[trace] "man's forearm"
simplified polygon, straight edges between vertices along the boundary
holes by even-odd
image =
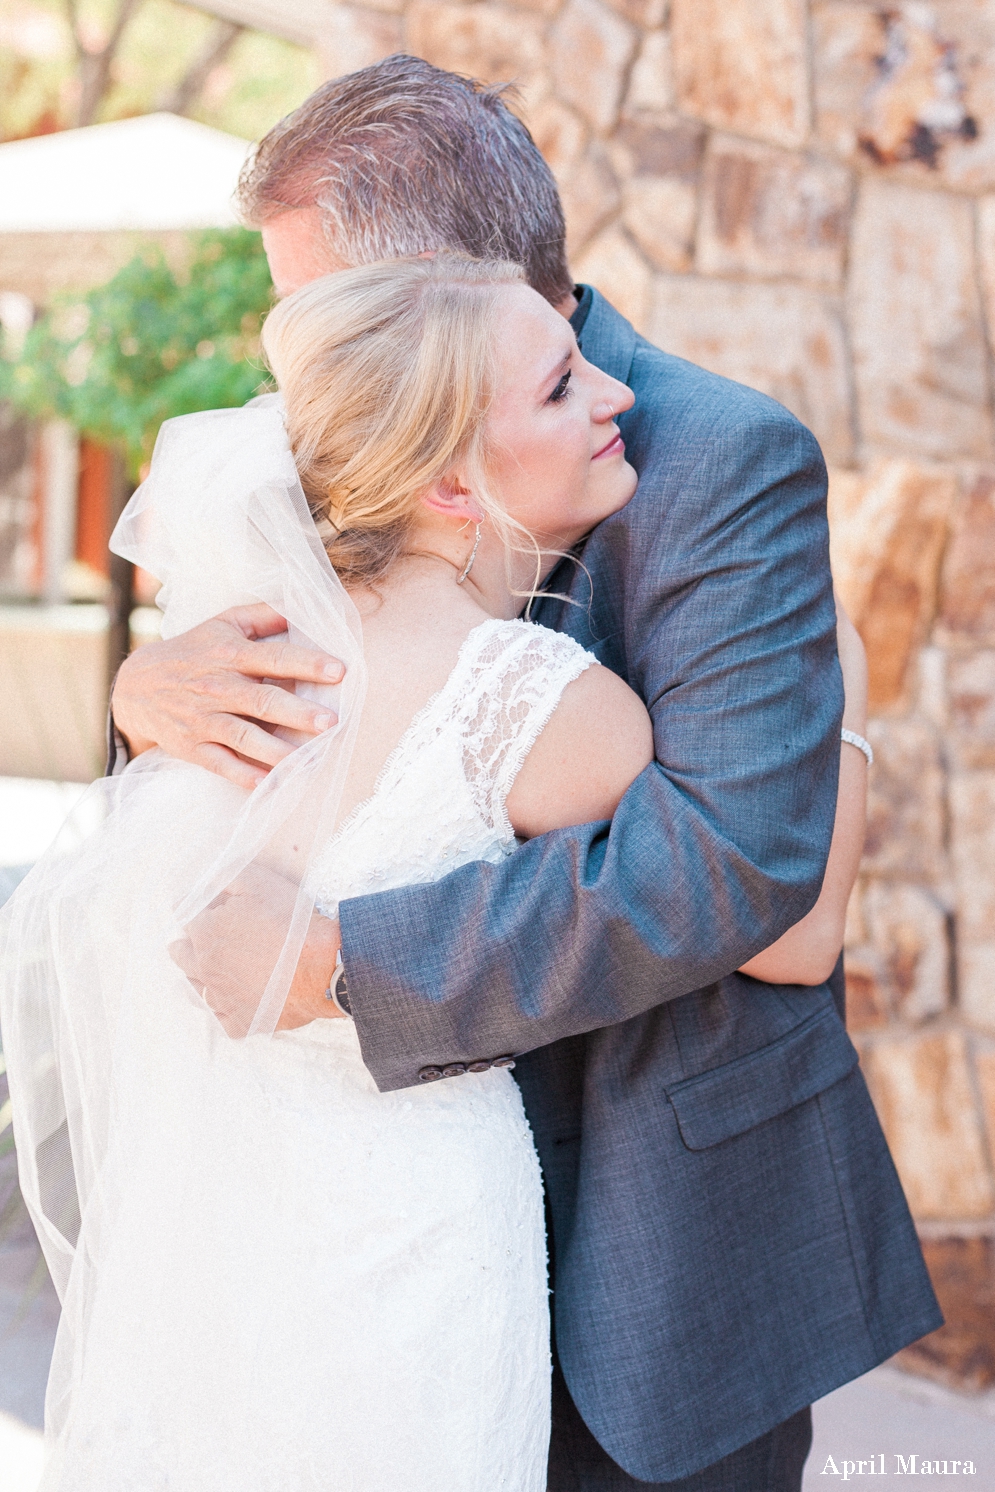
[[[785,852],[778,867],[752,865],[689,810],[658,768],[649,768],[629,792],[612,825],[559,831],[528,843],[502,865],[470,865],[435,884],[345,901],[340,906],[343,954],[365,1062],[383,1090],[415,1084],[423,1067],[491,1059],[495,1054],[527,1051],[565,1037],[620,1022],[723,977],[776,939],[816,903],[832,825],[815,825],[804,855]],[[812,852],[821,831],[825,852]]]

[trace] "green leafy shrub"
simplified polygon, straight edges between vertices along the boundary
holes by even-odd
[[[125,449],[132,477],[149,458],[162,421],[197,410],[241,406],[267,383],[259,352],[259,326],[272,301],[272,285],[259,234],[239,228],[195,234],[188,272],[176,276],[156,245],[141,251],[107,283],[82,297],[61,296],[31,328],[16,359],[0,363],[0,395],[35,416],[64,418],[93,439]]]

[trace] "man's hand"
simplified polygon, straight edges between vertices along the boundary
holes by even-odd
[[[115,725],[125,738],[133,757],[157,745],[173,757],[203,766],[243,788],[252,789],[294,748],[264,727],[282,726],[314,736],[335,723],[336,715],[289,692],[294,681],[328,685],[340,682],[345,672],[342,663],[326,654],[288,643],[285,620],[269,606],[261,603],[232,609],[174,639],[145,644],[130,655],[117,674],[112,704]],[[287,680],[287,686],[264,682],[269,679]]]
[[[197,988],[230,1036],[245,1036],[281,951],[298,891],[295,884],[279,874],[255,864],[250,866],[186,928],[186,937],[169,948],[172,958]],[[292,1029],[320,1018],[344,1018],[333,1002],[324,997],[334,970],[340,941],[337,923],[314,913],[277,1029]]]

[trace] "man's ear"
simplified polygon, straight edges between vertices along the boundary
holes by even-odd
[[[446,476],[436,482],[423,493],[421,500],[428,508],[445,516],[475,523],[483,522],[483,511],[473,494],[454,476]]]

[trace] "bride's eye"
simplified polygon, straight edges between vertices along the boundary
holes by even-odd
[[[571,372],[569,369],[560,380],[546,402],[555,403],[563,402],[569,395],[568,385],[571,378]]]

